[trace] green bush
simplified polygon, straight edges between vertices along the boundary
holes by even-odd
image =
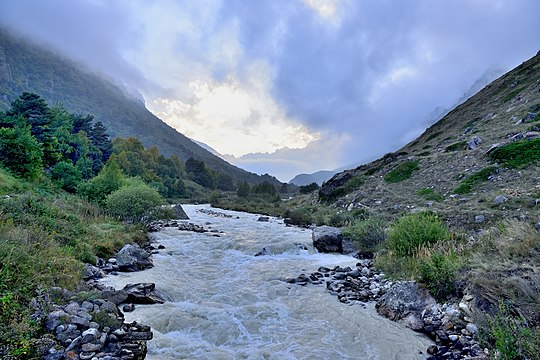
[[[540,137],[532,140],[524,140],[511,143],[501,146],[490,153],[490,158],[493,160],[512,168],[520,168],[536,162],[540,161]]]
[[[108,162],[102,169],[98,175],[85,183],[81,183],[77,188],[77,193],[83,197],[100,205],[104,205],[106,197],[113,192],[121,188],[126,182],[126,181],[116,162]]]
[[[390,229],[388,233],[387,244],[388,248],[397,256],[411,256],[416,254],[420,247],[440,241],[448,240],[450,236],[449,230],[435,214],[430,212],[422,212],[420,213],[406,215],[396,221]]]
[[[524,359],[538,359],[540,352],[540,328],[532,326],[520,315],[516,315],[516,311],[512,308],[511,304],[500,301],[498,305],[498,311],[496,315],[492,316],[488,316],[488,321],[487,331],[483,331],[483,337],[488,346],[499,353],[499,359],[503,360]]]
[[[63,189],[68,192],[73,193],[76,191],[77,187],[82,180],[82,176],[81,171],[70,163],[66,162],[60,162],[52,169],[51,174],[52,179]]]
[[[441,194],[437,192],[432,188],[427,187],[421,189],[417,191],[417,194],[421,196],[427,200],[440,202],[444,200],[444,196]]]
[[[384,180],[389,183],[397,183],[408,179],[412,176],[413,172],[419,169],[419,161],[408,161],[401,164],[397,166],[391,171],[384,176]]]
[[[305,185],[299,187],[299,192],[302,194],[307,194],[319,189],[320,186],[317,183],[313,182],[311,184]]]
[[[419,268],[420,280],[427,285],[426,286],[432,295],[440,301],[443,301],[447,299],[449,295],[455,294],[457,277],[459,266],[459,260],[456,254],[444,255],[435,253],[428,257],[421,260],[419,264]]]
[[[466,149],[467,142],[465,141],[459,141],[461,142],[454,143],[450,145],[445,148],[445,152],[452,152]]]
[[[342,227],[348,225],[352,220],[352,215],[348,213],[340,212],[339,213],[335,213],[331,215],[328,221],[328,225],[336,227]]]
[[[469,194],[472,190],[473,186],[481,182],[487,181],[491,175],[495,174],[498,170],[498,168],[494,166],[489,166],[477,172],[460,182],[460,184],[453,190],[457,194]]]
[[[0,164],[7,168],[13,173],[19,176],[32,179],[38,177],[42,170],[42,165],[43,152],[39,146],[37,140],[30,133],[29,129],[25,128],[16,127],[14,128],[0,128]]]
[[[292,209],[286,212],[285,215],[289,220],[290,224],[294,225],[303,226],[309,226],[314,222],[313,213],[312,209],[304,207],[300,207],[298,208]]]
[[[344,237],[350,238],[362,251],[376,251],[384,241],[386,239],[385,224],[381,219],[375,218],[368,218],[368,219],[357,222],[345,228],[343,232]]]
[[[105,202],[107,208],[111,213],[113,215],[123,220],[127,220],[136,222],[141,221],[145,214],[154,208],[165,203],[158,191],[145,184],[137,184],[139,185],[125,186],[108,195]]]

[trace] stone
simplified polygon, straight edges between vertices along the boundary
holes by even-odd
[[[314,229],[313,230],[312,238],[314,247],[320,252],[323,253],[328,253],[335,252],[342,253],[343,249],[342,240],[343,240],[343,236],[340,229],[334,227],[326,226],[321,226]]]
[[[485,216],[483,215],[476,215],[474,219],[475,223],[483,223],[485,220]]]
[[[85,268],[83,272],[83,280],[87,281],[90,280],[94,280],[102,278],[105,276],[105,272],[97,267],[90,264],[85,264]]]
[[[467,140],[467,144],[469,148],[470,149],[474,149],[478,147],[483,142],[481,138],[477,137],[473,137],[473,138],[468,141]]]
[[[153,267],[152,261],[150,260],[149,255],[146,251],[142,249],[137,245],[131,244],[127,244],[117,253],[116,258],[118,267],[120,271],[125,271],[129,272],[142,270]]]
[[[79,354],[79,359],[82,360],[88,360],[92,359],[95,355],[95,352],[83,352]]]
[[[185,220],[189,220],[189,218],[180,204],[176,204],[172,206],[172,210],[173,209],[175,213],[175,217],[178,219]]]
[[[260,216],[262,217],[259,217],[257,221],[260,222],[267,222],[269,221],[269,217],[265,216]]]
[[[100,333],[97,329],[93,328],[89,328],[82,333],[82,338],[83,342],[87,343],[89,342],[93,342],[100,337]]]
[[[62,324],[66,324],[69,320],[69,316],[65,311],[61,310],[57,310],[50,313],[49,314],[46,321],[45,325],[47,329],[47,330],[52,331],[58,326]]]
[[[474,334],[476,334],[478,331],[478,329],[476,325],[472,323],[470,323],[466,325],[466,329],[469,333]]]
[[[154,304],[158,303],[160,304],[165,302],[165,300],[155,293],[155,283],[138,283],[136,284],[127,284],[121,291],[127,294],[126,302],[137,304]]]
[[[79,325],[83,327],[89,327],[90,322],[89,319],[75,315],[71,315],[70,318],[70,322],[73,324]]]
[[[134,304],[127,304],[123,306],[122,310],[125,312],[131,312],[135,310],[135,308]]]
[[[83,344],[82,344],[81,348],[83,352],[96,352],[102,349],[102,344],[90,343],[85,343]]]
[[[398,282],[385,292],[376,303],[376,309],[379,314],[404,325],[414,330],[419,330],[424,326],[422,318],[422,313],[426,307],[435,305],[436,301],[429,293],[426,289],[420,288],[416,282]]]
[[[494,198],[493,203],[494,206],[498,206],[503,204],[509,199],[505,196],[503,195],[499,195]]]

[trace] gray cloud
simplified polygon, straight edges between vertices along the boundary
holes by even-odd
[[[323,18],[300,0],[247,1],[243,0],[203,1],[180,1],[162,0],[149,3],[141,1],[3,0],[0,6],[0,23],[43,42],[50,44],[119,80],[140,87],[147,96],[175,95],[189,102],[187,84],[194,77],[206,76],[217,83],[232,76],[240,81],[250,81],[250,65],[259,60],[268,64],[272,71],[271,95],[290,118],[298,120],[312,130],[334,135],[348,133],[351,141],[344,143],[336,157],[341,165],[370,160],[402,145],[422,130],[434,108],[452,106],[488,69],[499,68],[508,70],[535,54],[538,48],[540,2],[533,0],[471,0],[437,1],[423,0],[383,1],[337,0],[336,18],[332,21]],[[310,161],[310,154],[323,147],[320,143],[303,150],[277,152],[274,156],[257,156],[271,174],[277,161],[287,165],[288,172],[298,164],[299,171],[317,170],[318,163]],[[163,52],[159,62],[134,61],[147,44],[153,45],[152,52]],[[170,43],[156,43],[149,34],[161,39]]]

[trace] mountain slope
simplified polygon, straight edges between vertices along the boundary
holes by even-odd
[[[84,70],[80,66],[53,53],[35,46],[0,29],[0,110],[8,108],[11,101],[24,91],[36,92],[52,104],[60,101],[70,112],[94,115],[95,119],[104,123],[112,137],[136,136],[146,146],[156,145],[165,156],[177,155],[184,161],[191,157],[202,160],[212,169],[230,176],[236,181],[246,180],[251,183],[258,183],[266,180],[279,185],[278,179],[268,176],[260,176],[235,167],[201,147],[166,124],[146,109],[142,102],[108,80]]]
[[[498,164],[489,154],[492,147],[513,143],[519,144],[531,141],[525,146],[534,147],[540,140],[531,140],[540,137],[540,52],[537,55],[493,82],[453,110],[429,128],[418,138],[394,153],[387,154],[382,158],[357,168],[339,173],[322,186],[320,193],[322,199],[346,208],[367,208],[386,217],[394,217],[400,214],[421,209],[430,209],[440,213],[453,227],[480,228],[482,222],[494,222],[501,218],[518,217],[536,223],[540,221],[540,208],[536,205],[540,196],[540,152],[537,147],[530,151],[537,161],[514,169],[503,162]],[[402,180],[394,176],[410,172],[410,177]],[[354,178],[356,184],[363,184],[352,188],[346,185]]]

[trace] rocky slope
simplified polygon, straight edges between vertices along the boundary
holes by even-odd
[[[323,185],[320,193],[322,199],[339,207],[349,209],[366,209],[386,217],[395,217],[406,212],[430,209],[442,215],[449,224],[455,228],[475,229],[504,218],[515,217],[537,223],[540,221],[540,165],[538,161],[514,168],[496,162],[487,154],[495,148],[514,142],[532,140],[540,136],[540,51],[536,56],[494,81],[429,128],[419,137],[394,153],[387,154],[382,158],[357,168],[338,173]],[[456,190],[466,179],[483,170],[476,181],[468,180],[472,185],[469,193]],[[391,177],[410,170],[410,177],[402,180]]]

